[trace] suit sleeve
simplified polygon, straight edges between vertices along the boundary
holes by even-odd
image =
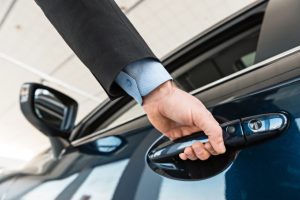
[[[147,58],[157,59],[153,53],[139,34],[127,18],[122,12],[113,0],[35,0],[41,8],[46,16],[54,26],[59,33],[79,58],[89,69],[107,93],[112,98],[117,97],[124,94],[123,90],[114,82],[115,79],[122,69],[131,63],[135,61]]]

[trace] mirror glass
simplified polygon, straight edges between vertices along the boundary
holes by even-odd
[[[34,98],[34,109],[36,114],[39,119],[50,125],[55,128],[60,129],[62,129],[66,123],[65,120],[67,112],[67,107],[52,93],[46,89],[38,89],[35,91]]]

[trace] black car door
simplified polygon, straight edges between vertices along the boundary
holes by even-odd
[[[218,162],[204,161],[181,161],[174,156],[173,160],[159,161],[155,167],[151,166],[145,167],[145,175],[141,179],[141,191],[137,191],[135,199],[141,199],[141,193],[147,199],[240,199],[298,199],[300,195],[300,148],[300,109],[299,105],[300,99],[300,56],[299,37],[294,37],[293,27],[297,34],[299,30],[296,26],[283,30],[277,27],[282,27],[279,21],[270,21],[271,17],[278,14],[278,1],[274,4],[270,4],[266,14],[267,18],[262,26],[257,51],[249,52],[235,63],[235,67],[245,66],[251,57],[256,54],[256,60],[266,59],[259,63],[227,77],[198,89],[193,92],[196,97],[201,99],[220,123],[248,118],[254,119],[265,114],[277,114],[284,113],[287,117],[288,127],[275,137],[237,150],[227,149],[227,154],[234,154]],[[149,188],[153,187],[149,181],[154,177],[161,180],[158,195],[154,198],[149,198],[147,191],[143,185]],[[201,80],[201,73],[189,68],[194,71],[186,78],[187,84],[190,88],[197,84],[197,76]],[[297,14],[290,13],[282,16],[286,21],[281,23],[294,24]],[[271,39],[272,31],[276,31],[276,37],[281,39],[277,42],[269,39],[264,40],[268,35]],[[284,3],[293,6],[290,12],[295,11],[296,1],[288,1]],[[146,151],[146,159],[149,159],[150,153]],[[271,29],[269,22],[274,23]],[[285,39],[289,45],[284,43]],[[204,172],[199,176],[200,171]],[[204,164],[210,162],[211,165]],[[217,168],[214,172],[209,172]],[[154,141],[158,143],[162,141]],[[151,168],[157,172],[152,171]]]
[[[163,177],[160,189],[158,199],[272,199],[297,199],[300,195],[300,160],[299,162],[300,152],[299,148],[300,142],[300,109],[299,105],[300,99],[300,69],[299,67],[300,55],[299,47],[296,52],[268,65],[224,83],[211,89],[199,92],[196,96],[201,99],[205,99],[205,103],[209,106],[214,116],[224,122],[262,114],[275,113],[283,112],[288,113],[289,127],[277,137],[252,146],[247,147],[238,152],[232,160],[232,162],[228,167],[226,162],[218,164],[225,166],[217,173],[212,177],[201,177],[206,179],[192,182],[184,175],[189,172],[192,179],[194,173],[200,170],[191,168],[185,172],[178,172],[179,176],[185,177],[182,181]],[[188,161],[194,163],[195,167],[199,166],[199,161]],[[158,176],[152,170],[148,176]],[[206,166],[208,171],[215,166]],[[165,173],[169,170],[162,169]],[[163,175],[160,171],[158,174]]]

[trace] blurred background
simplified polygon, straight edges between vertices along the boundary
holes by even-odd
[[[22,115],[19,106],[18,98],[20,86],[25,82],[41,82],[47,85],[67,94],[78,101],[79,109],[78,122],[104,100],[108,97],[92,75],[65,43],[33,0],[0,0],[0,90],[1,94],[0,113],[0,174],[3,169],[13,170],[21,167],[39,153],[49,147],[49,140],[29,124]],[[252,0],[166,0],[115,0],[159,58],[163,58],[169,53],[198,34],[256,0]]]

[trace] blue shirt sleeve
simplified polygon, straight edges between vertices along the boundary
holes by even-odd
[[[118,85],[131,96],[140,104],[142,104],[142,97],[147,95],[163,83],[167,81],[173,79],[161,63],[153,59],[144,59],[142,60],[136,61],[130,64],[123,69],[119,74],[115,80]]]

